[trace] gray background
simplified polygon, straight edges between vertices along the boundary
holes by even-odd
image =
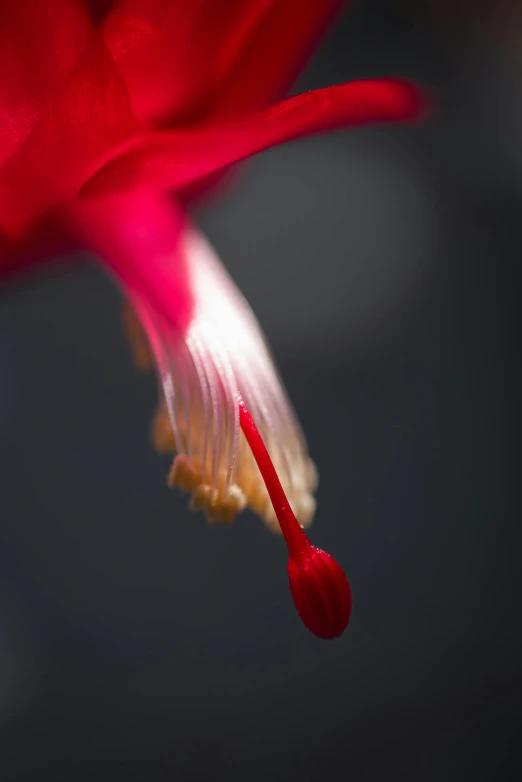
[[[0,780],[81,780],[396,780],[511,779],[521,690],[518,570],[519,473],[515,463],[519,304],[522,186],[521,59],[510,16],[500,32],[471,15],[456,21],[448,6],[358,1],[329,37],[296,89],[311,88],[362,76],[398,74],[425,80],[438,94],[442,109],[429,126],[356,130],[308,140],[266,153],[249,165],[228,197],[197,216],[262,321],[320,469],[319,507],[311,539],[336,555],[352,582],[355,612],[344,638],[328,644],[312,638],[297,620],[287,589],[285,548],[247,512],[232,529],[208,528],[164,482],[168,464],[149,447],[148,430],[157,395],[154,378],[136,374],[120,329],[118,293],[98,270],[79,265],[3,290],[0,301]]]

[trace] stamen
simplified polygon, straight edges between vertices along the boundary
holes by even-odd
[[[174,331],[144,297],[133,291],[124,316],[135,359],[142,368],[152,359],[157,368],[162,392],[150,436],[158,452],[177,454],[168,479],[169,485],[191,493],[191,508],[203,510],[210,521],[228,524],[247,506],[263,519],[271,531],[282,532],[269,495],[239,424],[238,394],[239,389],[255,420],[293,511],[302,526],[311,525],[315,509],[313,493],[317,487],[317,474],[308,454],[305,440],[276,372],[260,330],[250,309],[208,244],[190,229],[184,236],[183,245],[194,306],[190,322],[182,333]]]
[[[182,250],[193,301],[191,317],[183,329],[175,329],[141,292],[130,291],[130,303],[139,318],[125,318],[137,362],[144,367],[152,355],[162,388],[158,412],[153,424],[152,438],[157,450],[176,454],[167,483],[191,494],[190,508],[203,511],[211,523],[230,524],[246,506],[263,518],[270,530],[282,532],[289,550],[288,573],[291,593],[298,613],[309,630],[321,638],[339,637],[349,622],[352,594],[344,573],[332,557],[311,545],[302,528],[311,523],[315,507],[314,493],[318,478],[303,435],[252,312],[206,241],[191,228],[183,234]]]
[[[239,402],[240,424],[266,486],[289,551],[288,573],[291,593],[297,610],[305,626],[319,638],[330,639],[340,636],[346,628],[350,619],[352,599],[350,586],[343,571],[336,561],[327,553],[311,545],[304,531],[294,515],[263,440],[241,396]]]

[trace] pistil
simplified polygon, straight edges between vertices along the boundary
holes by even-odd
[[[350,586],[342,569],[330,555],[312,545],[295,516],[291,508],[267,449],[244,400],[240,397],[238,401],[241,427],[259,469],[272,503],[289,551],[288,571],[290,590],[297,610],[304,624],[312,633],[321,638],[328,639],[340,636],[345,629],[350,619],[352,599]]]

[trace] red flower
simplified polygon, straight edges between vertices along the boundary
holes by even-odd
[[[228,166],[270,146],[318,131],[370,122],[410,119],[417,115],[421,102],[415,88],[403,82],[389,79],[353,82],[281,100],[318,38],[342,4],[336,0],[191,0],[21,0],[0,4],[0,277],[16,272],[54,252],[82,245],[92,250],[121,285],[132,306],[127,322],[139,362],[148,364],[150,349],[161,378],[164,397],[153,428],[156,447],[177,452],[169,482],[192,492],[191,507],[204,509],[210,520],[230,522],[247,504],[284,535],[290,551],[289,577],[293,597],[304,623],[321,638],[339,635],[348,622],[351,604],[348,584],[339,566],[325,553],[311,547],[301,528],[312,520],[316,477],[303,438],[252,314],[210,248],[183,213],[189,199],[219,182]]]

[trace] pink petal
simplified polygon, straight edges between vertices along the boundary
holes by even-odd
[[[138,129],[123,81],[102,43],[93,33],[89,44],[64,88],[52,95],[37,125],[32,132],[0,170],[0,231],[14,238],[28,229],[44,212],[77,193],[86,180],[109,159],[115,147],[131,137]]]
[[[106,16],[101,29],[107,46],[127,84],[135,113],[145,123],[150,125],[168,119],[173,120],[188,116],[199,116],[203,113],[223,71],[268,10],[278,0],[227,0],[223,2],[211,0],[119,0]]]
[[[93,251],[107,270],[113,275],[122,286],[127,296],[144,302],[172,330],[182,334],[190,319],[192,311],[192,300],[183,253],[179,249],[185,220],[181,210],[165,198],[146,192],[118,197],[109,197],[74,203],[69,206],[64,216],[70,230],[74,232],[83,245]]]
[[[345,126],[354,126],[369,123],[411,119],[418,115],[423,104],[418,90],[410,84],[397,80],[365,80],[314,91],[293,97],[274,105],[241,123],[213,125],[199,132],[183,130],[151,134],[136,141],[136,148],[112,160],[87,183],[83,191],[86,195],[143,184],[153,184],[160,187],[180,189],[222,168],[275,145],[306,135]]]
[[[29,134],[39,119],[47,101],[54,91],[62,86],[85,49],[91,32],[91,23],[81,0],[55,0],[51,3],[40,0],[13,0],[0,3],[0,163],[8,157]]]

